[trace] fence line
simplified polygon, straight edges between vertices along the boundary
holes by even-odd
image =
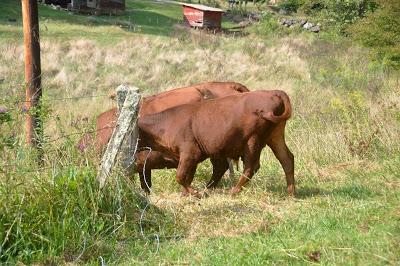
[[[110,97],[110,95],[108,94],[101,94],[101,95],[83,96],[70,97],[54,98],[46,98],[46,96],[43,97],[44,101],[54,101],[69,100],[78,99],[91,98],[106,97]],[[30,102],[30,100],[19,100],[15,101],[10,101],[14,104],[25,103]],[[8,102],[3,101],[5,102],[0,102],[0,105],[5,105],[10,103]]]
[[[67,99],[87,98],[89,98],[107,96],[111,96],[107,94],[104,95],[85,96],[67,97],[63,98],[59,98],[49,99],[51,100],[45,99],[48,101],[53,101]],[[24,83],[14,83],[14,86],[12,87],[25,87],[26,85],[25,81]],[[13,103],[22,103],[31,102],[31,100],[19,100],[15,102]],[[39,91],[35,91],[34,94],[32,94],[31,98],[34,98],[38,92]],[[26,97],[25,93],[24,93],[19,96],[20,98],[24,98]],[[41,78],[42,78],[43,73],[42,73],[36,77]],[[7,102],[0,102],[0,105],[9,103]],[[13,84],[11,83],[10,83],[8,84]],[[43,98],[43,95],[42,96]]]
[[[85,131],[77,132],[64,135],[60,137],[54,139],[46,140],[46,143],[51,143],[61,139],[69,137],[69,136],[78,135],[84,134],[91,133],[99,132],[103,130],[113,128],[113,129],[117,126],[108,126],[100,129]]]
[[[51,98],[47,98],[43,97],[45,102],[50,102],[68,100],[80,99],[91,98],[108,97],[112,97],[108,94],[102,94],[98,95],[84,96],[69,97]],[[109,127],[104,127],[100,129],[85,131],[70,133],[54,139],[46,140],[45,143],[50,143],[70,136],[77,135],[81,135],[89,133],[93,133],[110,128],[115,128],[115,126],[107,126]],[[7,107],[5,106],[11,103],[14,104],[18,104],[30,102],[31,101],[25,100],[18,100],[16,101],[0,102],[0,107],[2,106]],[[22,114],[26,112],[25,107],[22,107],[21,110],[17,109],[17,110],[14,109],[11,111],[6,108],[2,111],[6,113],[10,113],[13,112],[13,113],[21,111]],[[25,120],[24,116],[21,120]]]

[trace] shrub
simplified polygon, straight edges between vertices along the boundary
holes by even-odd
[[[383,61],[385,65],[392,67],[396,69],[400,69],[400,2],[392,0],[384,0],[380,2],[380,7],[377,11],[370,14],[366,17],[350,27],[349,27],[348,31],[354,39],[366,46],[374,49],[379,59]]]
[[[309,15],[316,15],[325,20],[326,24],[337,25],[343,25],[350,24],[363,17],[369,12],[374,11],[377,7],[377,3],[373,0],[306,0],[304,4],[302,5],[301,10],[305,13]]]
[[[262,18],[258,26],[254,29],[256,33],[265,36],[267,36],[271,34],[285,34],[286,32],[284,28],[279,27],[279,25],[276,17],[272,14],[268,12],[264,12],[266,13],[263,13]]]
[[[297,12],[298,8],[302,6],[303,2],[303,0],[286,0],[278,4],[279,8],[284,9],[290,12]]]
[[[301,11],[308,15],[310,15],[316,12],[320,11],[324,8],[323,1],[321,0],[305,0],[303,4],[300,8]]]
[[[348,23],[352,23],[359,18],[364,16],[368,12],[374,10],[376,6],[375,2],[368,0],[325,0],[324,5],[327,12],[328,17],[335,20],[335,22],[342,24]]]

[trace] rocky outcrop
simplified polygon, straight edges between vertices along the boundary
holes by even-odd
[[[280,21],[280,24],[284,26],[289,27],[291,28],[296,26],[299,27],[300,27],[311,32],[318,33],[321,29],[321,27],[319,23],[315,24],[303,19],[301,20],[299,20],[291,18],[285,18]]]

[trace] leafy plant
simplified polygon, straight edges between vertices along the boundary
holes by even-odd
[[[284,1],[279,3],[279,8],[286,10],[290,12],[297,12],[297,11],[303,4],[304,3],[303,0],[286,0]]]
[[[378,7],[375,0],[307,0],[301,5],[301,10],[306,14],[316,16],[323,20],[325,25],[336,26],[342,27],[345,25],[353,23],[359,19],[363,17],[370,12],[374,11]]]
[[[15,123],[11,113],[8,109],[4,107],[0,107],[0,132],[2,132],[2,134],[0,134],[0,151],[3,151],[6,147],[9,148],[13,148],[16,141],[15,133],[14,135],[12,130],[14,123]]]
[[[368,14],[368,16],[358,22],[347,30],[352,36],[355,39],[364,45],[373,49],[374,49],[379,59],[386,65],[396,69],[400,69],[400,1],[384,0],[380,2],[380,8],[375,12]]]
[[[282,29],[279,25],[276,17],[271,13],[267,12],[263,12],[261,22],[257,26],[254,31],[258,34],[262,35],[267,36],[271,34],[286,34],[285,29]]]

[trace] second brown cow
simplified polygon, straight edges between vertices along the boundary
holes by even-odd
[[[293,195],[295,191],[294,174],[294,157],[286,145],[284,136],[286,122],[291,116],[291,106],[289,98],[283,91],[257,91],[229,96],[223,98],[175,107],[159,113],[140,117],[138,123],[141,138],[140,146],[147,146],[164,154],[173,162],[178,165],[176,177],[179,184],[183,185],[183,194],[191,194],[198,195],[197,191],[191,187],[197,164],[209,157],[213,164],[213,175],[207,186],[214,187],[228,168],[228,164],[225,158],[243,159],[244,171],[235,187],[232,188],[231,194],[237,194],[260,167],[260,153],[266,145],[270,147],[281,164],[286,176],[288,194]]]

